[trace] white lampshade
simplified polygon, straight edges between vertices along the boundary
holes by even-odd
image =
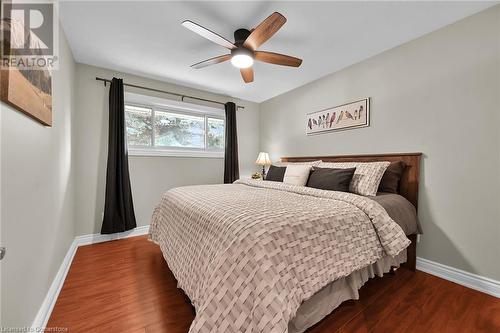
[[[255,163],[258,165],[266,166],[267,165],[271,165],[272,163],[269,157],[268,153],[264,152],[260,152],[257,159]]]

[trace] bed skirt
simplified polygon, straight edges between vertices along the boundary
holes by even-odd
[[[301,333],[310,327],[316,324],[329,314],[343,302],[347,300],[355,300],[359,299],[359,289],[371,278],[377,276],[381,277],[384,273],[388,273],[392,267],[398,267],[407,260],[406,250],[403,250],[400,254],[393,258],[389,256],[385,256],[373,264],[352,273],[348,276],[335,281],[327,285],[309,299],[302,303],[297,312],[295,317],[289,322],[288,333]]]

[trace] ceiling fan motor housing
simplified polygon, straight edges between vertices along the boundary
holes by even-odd
[[[245,29],[239,29],[234,32],[235,45],[239,47],[243,45],[243,44],[250,34],[251,33],[249,30]]]

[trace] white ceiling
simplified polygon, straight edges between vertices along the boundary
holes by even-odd
[[[292,2],[139,2],[72,2],[60,2],[60,19],[77,62],[88,64],[189,86],[256,102],[261,102],[416,38],[484,9],[494,4],[490,2],[312,2],[308,1]],[[282,13],[288,20],[278,33],[259,49],[292,55],[303,59],[303,65],[297,69],[261,63],[255,63],[255,81],[250,84],[243,83],[238,70],[228,62],[201,69],[191,69],[190,65],[205,59],[227,53],[226,49],[202,38],[180,25],[182,21],[188,19],[198,23],[231,40],[235,29],[254,27],[274,11]]]

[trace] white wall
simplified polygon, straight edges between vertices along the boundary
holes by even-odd
[[[1,195],[2,245],[7,246],[7,254],[2,263],[1,281],[2,325],[8,327],[17,327],[30,326],[63,259],[74,237],[74,171],[71,150],[72,152],[74,121],[73,87],[75,66],[73,58],[62,29],[59,33],[60,59],[60,69],[53,73],[53,127],[46,127],[10,107],[0,102],[2,120],[1,125]]]
[[[78,235],[100,232],[104,202],[107,155],[108,109],[108,100],[109,84],[106,89],[102,83],[95,80],[96,76],[110,79],[114,76],[122,79],[126,82],[189,95],[226,102],[228,98],[220,95],[113,71],[77,63],[76,86],[77,90],[76,99],[77,110],[76,168],[77,179],[76,206],[76,231]],[[129,164],[135,211],[138,225],[148,225],[153,209],[164,191],[174,187],[195,184],[223,183],[223,159],[211,158],[147,157],[129,156]],[[241,176],[249,175],[258,168],[253,164],[259,151],[259,110],[257,104],[238,100],[236,104],[245,106],[245,111],[237,111],[240,171]],[[126,87],[127,91],[166,98],[168,95],[152,93],[144,90],[131,89]]]
[[[423,152],[419,208],[419,215],[425,232],[418,247],[418,256],[500,280],[500,124],[499,120],[500,72],[500,5],[425,36],[265,102],[261,104],[261,150],[269,152],[275,161],[281,156],[293,156],[401,152]],[[371,97],[371,127],[311,136],[305,136],[304,117],[306,113],[349,102],[364,97]]]

